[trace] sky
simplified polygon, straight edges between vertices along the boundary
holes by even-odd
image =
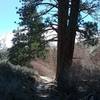
[[[19,17],[18,14],[16,14],[17,9],[15,8],[20,6],[19,1],[20,0],[0,0],[0,36],[4,35],[4,34],[12,32],[12,30],[17,28],[18,25],[13,22],[18,21]]]
[[[5,41],[9,44],[7,44],[9,48],[12,44],[11,43],[12,36],[13,38],[12,31],[18,27],[18,24],[14,23],[15,21],[19,22],[19,15],[17,14],[16,13],[17,10],[16,7],[20,7],[20,5],[19,0],[0,0],[0,39],[3,38],[7,39]],[[93,19],[90,19],[88,16],[86,20],[92,20],[93,22]]]
[[[0,36],[3,34],[5,34],[9,32],[12,32],[12,30],[17,28],[18,24],[14,23],[16,20],[18,23],[19,16],[20,15],[16,14],[17,9],[15,8],[20,6],[19,0],[0,0]],[[91,19],[89,17],[86,18]]]
[[[13,37],[13,35],[12,31],[18,27],[18,24],[14,23],[15,21],[18,22],[19,22],[19,15],[17,14],[16,13],[17,10],[16,7],[20,7],[20,5],[19,0],[0,0],[0,43],[2,40],[3,44],[4,42],[7,48],[8,46],[8,48],[12,46],[12,41],[11,41]]]

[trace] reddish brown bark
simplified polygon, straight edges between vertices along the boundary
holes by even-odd
[[[74,47],[76,33],[77,23],[79,10],[79,6],[80,0],[71,0],[71,8],[69,10],[69,3],[70,1],[68,0],[58,0],[58,49],[57,56],[58,54],[57,61],[57,72],[56,76],[58,84],[58,87],[62,90],[67,91],[68,87],[69,87],[68,85],[69,81],[68,83],[69,77],[69,70],[72,63],[72,62]]]

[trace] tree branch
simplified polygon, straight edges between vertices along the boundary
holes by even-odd
[[[58,8],[58,7],[57,3],[56,5],[52,3],[39,3],[37,4],[36,5],[36,6],[45,5],[51,6],[57,8]]]
[[[46,10],[39,14],[39,15],[33,17],[36,18],[42,16],[46,14],[51,10],[54,8],[52,6],[50,9]]]

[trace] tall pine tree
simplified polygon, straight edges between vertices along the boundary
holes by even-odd
[[[86,21],[83,19],[89,15],[93,16],[92,17],[96,14],[95,13],[99,6],[99,1],[97,0],[32,0],[32,2],[34,5],[34,7],[39,8],[39,16],[43,16],[45,21],[44,22],[51,28],[57,32],[58,43],[57,50],[58,50],[57,57],[57,73],[56,77],[59,89],[65,93],[69,92],[70,85],[69,80],[69,71],[72,63],[74,47],[75,39],[77,32],[84,34],[83,37],[89,39],[93,39],[91,38],[87,38],[88,34],[88,31],[84,29],[87,27],[85,27],[81,30],[80,31],[80,27],[87,26],[84,21]],[[95,34],[91,28],[94,28],[90,26],[89,30]],[[95,27],[94,23],[90,24]],[[82,17],[79,16],[82,15]],[[91,37],[91,35],[88,36]],[[53,27],[56,26],[58,27]],[[64,99],[63,97],[62,100]],[[75,100],[77,100],[76,98]],[[86,16],[83,16],[84,15]],[[93,35],[92,36],[93,38]]]
[[[47,31],[53,29],[51,30],[55,30],[57,33],[58,42],[57,51],[58,49],[57,58],[57,73],[56,77],[58,86],[60,90],[64,93],[68,93],[70,88],[69,77],[69,72],[72,62],[74,47],[75,39],[77,31],[78,32],[82,33],[85,39],[86,37],[87,39],[88,32],[85,32],[85,29],[81,30],[81,32],[80,31],[80,26],[86,26],[88,25],[84,24],[84,20],[82,19],[86,16],[82,16],[82,18],[78,18],[80,17],[79,15],[83,13],[87,16],[87,15],[91,15],[94,16],[96,10],[99,6],[99,1],[97,0],[29,0],[32,2],[33,6],[32,8],[35,9],[36,7],[39,11],[39,14],[36,16],[35,17],[37,18],[41,16],[45,17],[44,18],[44,21],[49,28],[47,28]],[[29,1],[27,0],[21,0],[27,2],[28,5]],[[61,100],[65,100],[63,97]],[[76,100],[78,99],[73,99]],[[90,37],[89,39],[91,39]],[[55,27],[56,26],[58,27]],[[90,30],[91,32],[91,29]]]

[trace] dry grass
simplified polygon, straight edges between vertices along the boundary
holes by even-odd
[[[33,69],[21,68],[17,66],[17,67],[7,64],[8,65],[3,64],[3,66],[1,63],[0,68],[1,68],[0,73],[0,93],[4,93],[3,96],[3,97],[10,98],[8,99],[13,100],[13,98],[19,98],[15,100],[23,100],[21,99],[28,100],[33,100],[34,96],[34,93],[32,89],[34,86],[34,81],[36,80],[32,80],[32,76],[34,75]],[[70,79],[71,85],[73,85],[79,88],[80,86],[84,88],[85,89],[93,91],[99,91],[100,93],[100,69],[99,67],[94,65],[89,57],[89,56],[88,52],[84,49],[79,47],[77,47],[74,52],[74,57],[79,58],[77,59],[73,59],[73,64],[70,69]],[[31,64],[34,69],[37,70],[40,75],[49,77],[53,79],[55,78],[56,68],[56,63],[57,57],[56,59],[57,51],[54,47],[53,49],[49,49],[51,50],[49,51],[46,59],[45,60],[39,59],[37,59],[33,61],[31,61]],[[13,94],[14,96],[14,97],[12,96]],[[4,83],[6,84],[3,84]]]
[[[32,68],[38,71],[38,72],[41,76],[45,76],[49,77],[54,78],[55,74],[54,70],[50,68],[50,66],[47,62],[40,59],[38,59],[33,61],[32,60],[31,65],[34,67]]]
[[[39,74],[44,76],[53,77],[55,76],[57,63],[56,64],[57,60],[57,49],[55,48],[48,48],[48,52],[47,56],[45,60],[39,59],[37,59],[31,62],[31,64],[35,70],[37,70]],[[87,49],[79,45],[76,45],[75,48],[74,52],[73,63],[75,71],[81,69],[80,71],[87,70],[91,71],[90,72],[96,69],[99,69],[99,67],[95,65],[94,65],[93,61],[92,61],[88,51]],[[77,67],[80,66],[80,68]]]
[[[100,70],[99,66],[96,66],[92,61],[90,57],[89,53],[85,48],[78,46],[76,46],[74,52],[74,57],[72,66],[70,70],[70,78],[73,86],[73,83],[77,84],[78,86],[82,84],[85,84],[85,87],[87,84],[89,88],[92,89],[93,86],[96,90],[97,89],[96,86],[97,84],[99,87],[100,74]],[[41,75],[49,77],[54,78],[56,71],[56,63],[57,57],[56,59],[57,51],[55,48],[50,48],[50,49],[47,56],[46,60],[42,60],[38,59],[36,61],[32,61],[33,68],[37,70],[39,73]]]

